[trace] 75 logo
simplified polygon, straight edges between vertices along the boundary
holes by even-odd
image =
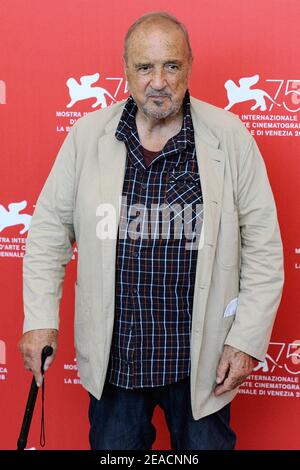
[[[272,79],[264,80],[267,82],[275,84],[271,87],[276,90],[273,97],[258,83],[260,79],[259,73],[254,75],[246,77],[241,77],[237,83],[230,79],[225,82],[224,86],[227,92],[228,103],[225,108],[227,110],[231,110],[231,108],[237,104],[250,101],[251,105],[250,109],[253,111],[257,110],[262,111],[271,111],[275,105],[279,107],[283,106],[288,112],[298,112],[300,109],[300,80]],[[257,86],[253,88],[256,84]]]
[[[282,99],[282,104],[285,109],[290,112],[300,112],[300,80],[294,80],[272,79],[267,80],[267,82],[273,82],[278,84],[277,90],[274,96],[275,101],[281,93]],[[274,105],[272,102],[270,106],[270,112]]]
[[[271,342],[269,346],[268,352],[264,361],[259,363],[254,369],[254,371],[259,371],[273,373],[276,368],[279,368],[284,370],[291,374],[300,374],[300,340],[296,340],[291,343]]]

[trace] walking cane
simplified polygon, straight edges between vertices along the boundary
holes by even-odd
[[[35,379],[33,376],[26,406],[22,425],[19,437],[17,444],[17,450],[24,450],[27,443],[27,439],[32,418],[36,400],[39,388],[36,383]],[[52,355],[53,351],[52,347],[47,345],[43,349],[41,355],[41,372],[44,377],[44,367],[45,361],[47,357]],[[43,394],[44,399],[44,378],[43,380],[42,388]],[[43,413],[44,409],[42,412],[42,428],[43,426]]]

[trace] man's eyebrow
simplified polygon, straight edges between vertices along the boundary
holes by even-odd
[[[149,66],[153,65],[149,62],[148,63],[144,62],[146,63],[140,62],[133,65],[135,66],[133,67],[137,68],[142,67]]]
[[[175,59],[173,60],[169,60],[164,63],[167,64],[172,64],[181,65],[182,63],[182,61],[180,60]]]
[[[153,65],[152,63],[148,62],[139,62],[135,64],[134,65],[134,66],[136,69],[142,67],[148,67]],[[164,65],[169,64],[182,65],[182,61],[177,59],[172,59],[164,62]]]

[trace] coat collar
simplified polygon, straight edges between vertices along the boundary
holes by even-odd
[[[208,146],[215,148],[219,148],[219,140],[204,123],[199,114],[198,106],[200,101],[195,98],[191,96],[190,98],[191,106],[191,112],[194,128],[195,134],[198,134],[198,138],[203,140]],[[123,111],[125,105],[127,100],[126,99],[118,102],[118,109],[116,113],[112,119],[108,122],[105,128],[105,134],[115,133]]]

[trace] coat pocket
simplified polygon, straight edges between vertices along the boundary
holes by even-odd
[[[232,212],[222,212],[218,237],[218,242],[216,252],[216,259],[219,265],[226,269],[229,269],[237,265],[238,261],[239,247],[239,228],[238,211]]]

